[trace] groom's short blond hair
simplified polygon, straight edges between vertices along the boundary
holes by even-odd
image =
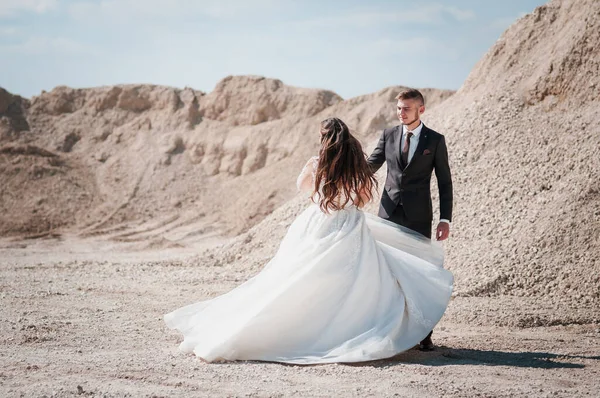
[[[409,88],[400,92],[395,98],[397,100],[415,99],[420,100],[421,104],[425,105],[425,101],[424,97],[420,91],[416,89],[410,88]]]

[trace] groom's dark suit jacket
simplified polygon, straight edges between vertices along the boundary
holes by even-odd
[[[387,220],[399,204],[403,206],[407,219],[413,222],[432,222],[433,217],[430,184],[432,172],[435,171],[439,188],[440,206],[440,218],[451,221],[453,197],[451,176],[446,145],[444,136],[423,125],[420,135],[416,151],[408,165],[404,165],[401,158],[402,125],[384,130],[376,147],[367,161],[375,173],[386,161],[387,165],[387,175],[379,209],[379,216]]]

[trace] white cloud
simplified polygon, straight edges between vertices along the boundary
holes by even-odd
[[[34,36],[20,43],[16,43],[3,45],[0,46],[0,52],[15,53],[26,55],[71,55],[75,54],[92,55],[98,55],[97,50],[92,49],[76,41],[69,38],[59,37],[44,37]]]
[[[155,18],[193,16],[206,16],[218,19],[225,19],[258,15],[263,12],[277,10],[292,0],[256,0],[251,2],[244,0],[229,0],[225,2],[220,0],[102,0],[100,1],[82,1],[68,5],[68,12],[75,20],[85,21],[102,17],[123,22],[148,18]]]
[[[321,18],[317,18],[301,21],[299,25],[319,27],[338,27],[342,26],[355,27],[367,27],[390,23],[419,24],[432,24],[444,21],[448,16],[460,22],[475,18],[475,13],[471,10],[467,10],[452,6],[447,6],[436,3],[400,12],[393,12],[370,9],[366,8],[356,9],[348,13],[336,16]]]
[[[15,35],[19,32],[19,28],[12,26],[2,26],[4,27],[0,27],[0,37],[10,37]]]
[[[458,22],[474,19],[476,15],[475,14],[472,10],[463,10],[456,7],[451,6],[449,7],[444,7],[444,11],[454,17]]]
[[[516,15],[509,17],[507,17],[499,18],[491,22],[490,26],[494,29],[499,29],[504,30],[506,29],[519,19],[528,14],[528,13],[523,11],[521,12],[520,12]]]
[[[386,57],[400,55],[400,59],[404,55],[409,54],[412,60],[415,56],[419,57],[429,55],[433,55],[437,57],[441,56],[447,59],[455,60],[459,58],[460,54],[456,49],[446,45],[442,42],[428,37],[414,37],[410,38],[392,39],[386,38],[380,39],[370,43],[363,50],[364,53],[373,53],[374,56],[381,56]],[[413,61],[404,61],[409,63]]]
[[[0,17],[12,16],[22,12],[34,12],[40,14],[47,12],[53,9],[57,6],[57,0],[0,0]]]
[[[416,37],[412,38],[405,38],[397,40],[387,39],[381,39],[369,44],[378,53],[391,55],[392,54],[399,54],[403,53],[412,55],[418,52],[418,53],[429,52],[433,50],[437,50],[439,46],[437,42],[427,37]]]
[[[248,15],[261,13],[267,11],[273,11],[286,6],[287,1],[277,0],[256,0],[252,1],[244,0],[231,0],[227,1],[217,0],[204,0],[195,3],[202,4],[202,13],[215,18],[220,19],[243,17]]]

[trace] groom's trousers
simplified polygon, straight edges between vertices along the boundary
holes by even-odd
[[[404,208],[401,204],[398,204],[394,211],[387,220],[395,223],[410,229],[419,233],[430,239],[431,239],[432,230],[432,226],[431,222],[412,222],[407,219]]]

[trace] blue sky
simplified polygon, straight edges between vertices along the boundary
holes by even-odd
[[[475,64],[512,22],[546,2],[541,0],[517,0],[489,1],[471,0],[437,1],[374,0],[368,1],[282,0],[0,0],[0,86],[27,98],[59,85],[87,87],[125,83],[149,83],[211,91],[219,80],[228,75],[251,74],[277,78],[289,85],[330,89],[347,98],[376,91],[385,87],[398,84],[413,86],[458,89]]]

